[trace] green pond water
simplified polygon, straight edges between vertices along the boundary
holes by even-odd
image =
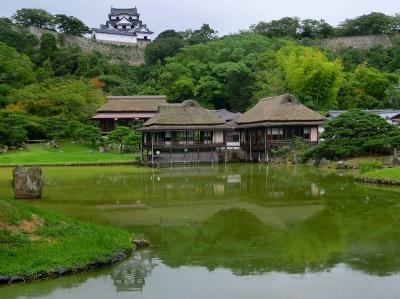
[[[400,298],[400,189],[355,183],[348,174],[308,167],[293,167],[244,164],[161,169],[157,170],[128,167],[78,168],[44,168],[46,182],[43,201],[28,203],[39,207],[74,216],[81,220],[116,225],[134,232],[137,238],[144,238],[153,242],[150,250],[135,252],[132,257],[120,264],[94,272],[37,282],[0,287],[0,298],[191,298],[393,298]],[[0,169],[0,195],[11,195],[11,169]]]

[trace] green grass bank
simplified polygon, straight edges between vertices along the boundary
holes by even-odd
[[[361,181],[369,183],[383,184],[392,185],[400,185],[400,167],[397,167],[393,168],[388,168],[367,172],[357,178]]]
[[[28,206],[25,203],[7,199],[0,201],[0,283],[14,282],[49,277],[55,277],[71,273],[75,273],[97,268],[101,266],[113,263],[123,259],[132,247],[131,234],[124,230],[112,227],[86,223]]]
[[[114,152],[100,153],[97,148],[87,145],[82,144],[62,143],[59,148],[55,149],[50,147],[45,144],[39,143],[41,144],[29,144],[25,150],[12,150],[5,153],[0,153],[0,165],[20,165],[18,164],[28,165],[37,164],[46,165],[65,163],[85,163],[108,162],[127,162],[134,161],[137,155],[134,153],[118,153]]]

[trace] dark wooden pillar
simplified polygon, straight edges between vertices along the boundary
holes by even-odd
[[[264,132],[264,162],[268,162],[267,157],[267,127],[265,127]]]
[[[154,131],[152,131],[151,134],[152,134],[151,137],[151,158],[152,164],[154,167]]]
[[[146,133],[144,132],[142,132],[141,135],[141,163],[144,164],[144,141],[145,137],[144,137]]]
[[[250,148],[249,146],[250,161],[252,161],[252,133],[251,128],[249,132],[250,134],[249,142]]]

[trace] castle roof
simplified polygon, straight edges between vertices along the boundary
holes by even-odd
[[[134,8],[111,8],[111,15],[119,15],[124,14],[134,16],[138,15],[137,9],[136,7]]]

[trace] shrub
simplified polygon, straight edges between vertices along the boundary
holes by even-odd
[[[398,148],[400,144],[400,129],[388,123],[387,121],[375,114],[370,113],[366,113],[360,110],[350,110],[327,122],[325,130],[321,136],[323,142],[310,151],[305,156],[306,159],[314,157],[317,158],[338,159],[352,157],[364,154],[383,154],[390,153],[394,148]]]

